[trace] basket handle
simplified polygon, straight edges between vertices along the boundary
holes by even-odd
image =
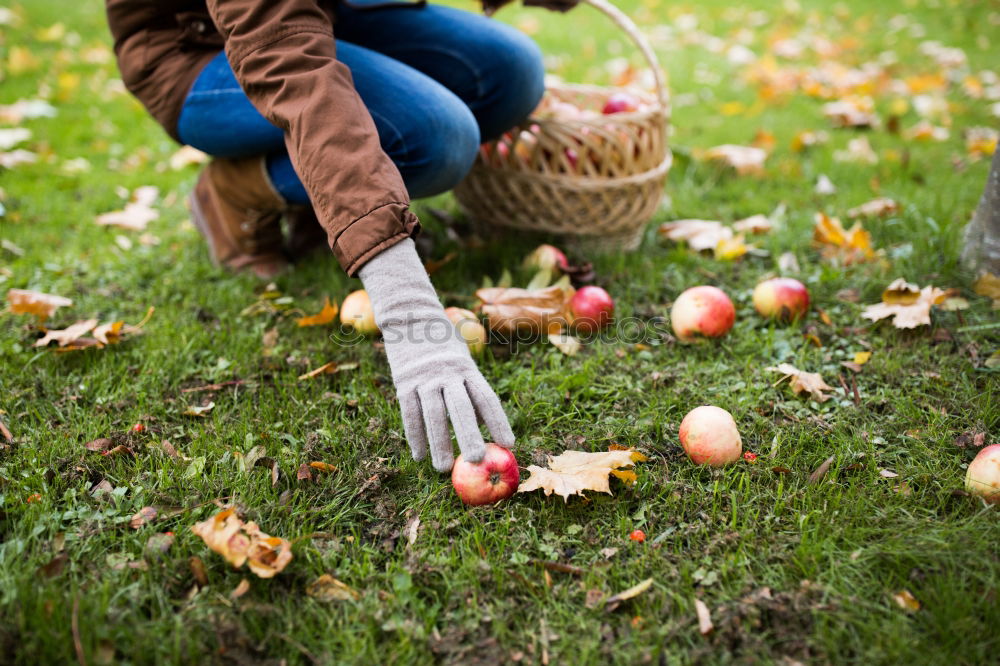
[[[662,108],[669,109],[669,97],[665,75],[655,54],[649,42],[630,18],[618,8],[606,0],[581,0],[582,3],[588,4],[605,14],[635,43],[647,61],[653,73],[658,100]]]

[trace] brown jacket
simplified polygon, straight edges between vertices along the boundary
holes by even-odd
[[[343,268],[352,276],[371,257],[413,233],[419,223],[409,208],[409,198],[399,171],[381,148],[374,122],[353,86],[350,70],[336,59],[331,0],[106,0],[107,15],[124,84],[176,140],[177,120],[189,89],[205,64],[224,47],[239,84],[262,115],[285,132],[286,147],[328,236],[331,248]]]

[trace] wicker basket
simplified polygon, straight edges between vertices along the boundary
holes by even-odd
[[[656,95],[635,94],[647,104],[645,110],[569,120],[532,117],[494,142],[484,144],[470,174],[453,190],[460,206],[470,218],[485,226],[498,225],[561,235],[570,243],[591,250],[633,250],[639,245],[645,225],[657,209],[663,197],[665,181],[673,158],[668,146],[669,100],[663,72],[647,41],[628,17],[604,0],[583,0],[611,18],[636,44],[653,70],[657,91]],[[561,84],[547,87],[547,95],[582,108],[600,109],[617,88]]]

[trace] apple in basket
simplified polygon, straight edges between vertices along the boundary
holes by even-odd
[[[641,104],[637,97],[626,92],[616,92],[609,97],[602,110],[603,115],[608,115],[625,112],[634,112],[640,110]]]

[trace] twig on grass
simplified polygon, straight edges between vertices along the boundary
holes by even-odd
[[[79,606],[79,599],[74,595],[71,618],[71,629],[76,656],[80,666],[86,666],[86,662],[79,630],[78,614]]]

